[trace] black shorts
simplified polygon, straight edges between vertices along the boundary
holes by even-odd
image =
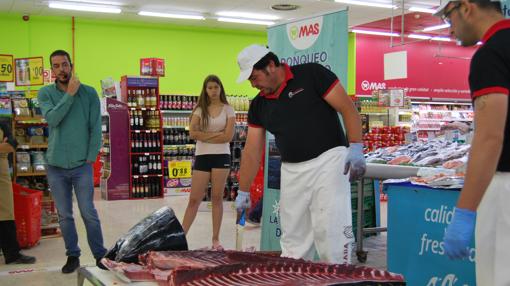
[[[212,169],[230,169],[231,160],[229,154],[209,154],[205,155],[201,155],[195,156],[195,160],[193,170],[195,170],[207,172],[211,172]]]

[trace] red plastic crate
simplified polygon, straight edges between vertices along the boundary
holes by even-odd
[[[14,202],[14,209],[18,243],[21,248],[28,248],[37,244],[41,237],[41,224],[42,192],[40,191],[29,189],[21,186],[17,184],[13,184]]]

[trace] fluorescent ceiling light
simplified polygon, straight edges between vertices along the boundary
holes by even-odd
[[[335,0],[335,2],[346,4],[356,5],[373,7],[382,8],[392,9],[396,9],[397,8],[395,5],[379,3],[375,2],[369,2],[353,0]]]
[[[432,36],[417,34],[409,34],[408,37],[411,38],[416,39],[429,40],[433,37]]]
[[[376,35],[383,36],[391,36],[398,37],[401,35],[397,33],[384,32],[376,31],[365,30],[353,29],[352,32],[360,34]]]
[[[432,31],[439,30],[447,28],[451,27],[450,26],[449,24],[440,24],[442,25],[438,25],[429,27],[423,29],[423,31],[427,32],[428,31]]]
[[[65,2],[75,2],[87,4],[91,4],[108,5],[118,6],[122,6],[125,4],[118,2],[105,1],[97,0],[65,0]]]
[[[435,41],[439,41],[450,42],[451,40],[451,39],[447,37],[443,37],[435,36],[437,37],[432,37],[431,40]]]
[[[107,6],[79,4],[74,4],[58,2],[49,2],[49,8],[50,8],[79,11],[91,12],[110,13],[118,14],[121,13],[121,9],[113,6]]]
[[[141,11],[137,13],[139,14],[137,15],[143,16],[160,17],[169,18],[186,19],[201,20],[205,20],[205,16],[200,15],[180,14],[170,13],[148,12],[150,11]]]
[[[230,18],[220,17],[216,20],[223,22],[241,23],[246,24],[266,25],[268,25],[266,26],[272,25],[276,23],[271,21],[253,20],[248,19]]]
[[[418,12],[427,13],[433,14],[437,11],[435,9],[419,7],[414,7],[414,6],[409,8],[409,11],[416,12]]]
[[[224,17],[239,18],[243,18],[261,20],[277,20],[280,18],[274,15],[264,14],[249,13],[241,12],[226,11],[222,11],[217,13],[216,14],[216,15]]]

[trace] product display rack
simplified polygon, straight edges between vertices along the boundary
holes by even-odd
[[[126,103],[129,110],[129,132],[128,136],[129,160],[129,199],[161,198],[163,195],[163,148],[162,123],[160,110],[159,85],[159,81],[158,77],[123,76],[121,80],[121,95],[122,101]]]
[[[193,164],[195,149],[195,141],[190,139],[189,134],[189,122],[192,111],[198,99],[197,96],[162,95],[164,99],[161,103],[163,118],[164,169],[164,185],[165,195],[187,195],[191,190],[191,167]],[[177,178],[170,176],[170,166],[174,166],[179,164],[184,164],[190,169],[188,173]],[[178,101],[180,98],[181,102]]]
[[[418,139],[425,140],[440,134],[443,125],[449,122],[462,122],[469,124],[473,121],[474,115],[471,102],[426,102],[412,101],[412,123],[413,121],[412,132],[416,133]]]
[[[59,235],[59,230],[58,217],[54,202],[52,198],[46,176],[46,163],[44,155],[48,147],[48,135],[47,124],[38,107],[37,99],[20,96],[15,96],[11,98],[13,108],[12,127],[12,131],[18,143],[17,149],[13,157],[13,182],[33,190],[38,190],[43,192],[41,204],[42,211],[41,216],[41,235],[45,236],[52,235]]]
[[[162,100],[160,104],[163,121],[163,137],[165,160],[164,169],[165,185],[165,195],[185,195],[191,191],[191,171],[188,176],[177,178],[171,178],[169,175],[169,165],[173,163],[181,164],[186,163],[191,167],[194,161],[195,146],[195,142],[189,138],[189,122],[192,110],[195,106],[190,106],[189,103],[197,103],[198,96],[168,95],[162,95]],[[247,97],[241,96],[229,96],[228,100],[231,105],[236,111],[236,123],[234,137],[230,143],[231,157],[231,171],[226,183],[224,194],[224,199],[229,201],[234,199],[237,193],[238,185],[237,179],[239,170],[241,151],[244,146],[247,130],[247,116],[249,104]],[[203,200],[210,201],[210,185]],[[188,105],[179,103],[179,101],[188,103]],[[170,107],[179,108],[181,109],[169,109]]]

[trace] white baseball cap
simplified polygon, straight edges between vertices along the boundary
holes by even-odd
[[[257,62],[270,52],[270,50],[264,46],[254,44],[249,46],[244,49],[238,54],[237,61],[240,69],[240,73],[237,80],[237,83],[240,83],[248,79],[252,73],[253,67]]]
[[[444,14],[444,11],[446,7],[447,7],[449,3],[454,2],[459,2],[459,0],[442,0],[441,3],[441,4],[434,14],[433,15],[433,16],[440,17]]]

